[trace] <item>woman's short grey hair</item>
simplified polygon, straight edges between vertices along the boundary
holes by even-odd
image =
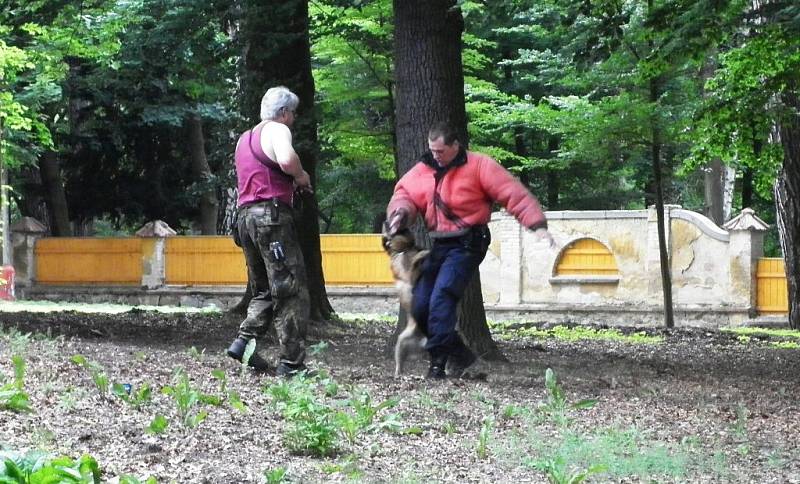
[[[269,88],[263,97],[261,103],[260,116],[261,120],[273,120],[279,117],[281,109],[286,109],[292,111],[296,110],[299,104],[299,99],[297,95],[284,86]]]

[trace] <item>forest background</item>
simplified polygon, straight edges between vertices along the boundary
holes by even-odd
[[[396,73],[416,66],[395,65],[393,4],[387,0],[256,2],[241,0],[37,0],[3,2],[0,11],[0,162],[8,179],[12,217],[31,216],[45,223],[51,235],[128,235],[149,220],[161,219],[183,234],[227,233],[236,198],[232,154],[237,135],[255,124],[259,94],[268,86],[256,86],[251,78],[282,69],[310,45],[312,79],[303,82],[297,142],[305,165],[310,152],[317,198],[312,202],[322,233],[376,232],[396,177],[410,161],[400,158],[396,122]],[[463,72],[470,148],[491,154],[530,187],[548,210],[635,209],[653,205],[656,196],[655,159],[666,202],[702,212],[719,224],[747,206],[774,227],[781,225],[776,212],[796,221],[799,201],[775,200],[775,187],[796,178],[797,117],[800,51],[800,8],[789,1],[639,0],[470,1],[448,1],[463,19],[462,56],[453,60]],[[766,255],[781,256],[775,227],[767,237]],[[255,30],[252,11],[262,18]],[[786,271],[795,266],[792,249]]]

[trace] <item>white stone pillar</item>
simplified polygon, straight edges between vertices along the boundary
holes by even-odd
[[[731,304],[750,308],[751,316],[755,316],[755,312],[757,292],[757,261],[763,254],[763,245],[764,233],[768,229],[768,225],[755,215],[754,211],[746,207],[739,215],[723,225],[730,232],[729,252],[729,261],[730,265],[729,276],[729,294]]]
[[[522,228],[514,217],[503,211],[493,230],[492,238],[500,241],[500,288],[499,301],[500,305],[518,305],[521,301],[522,275]]]
[[[12,236],[12,244],[14,257],[13,264],[15,271],[15,283],[17,287],[21,289],[30,287],[34,284],[36,276],[35,244],[37,240],[46,234],[47,229],[42,223],[31,217],[23,217],[11,226]],[[24,297],[24,293],[20,296]]]

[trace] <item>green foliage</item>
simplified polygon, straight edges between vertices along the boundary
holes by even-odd
[[[207,410],[198,410],[197,407],[202,403],[211,404],[217,406],[221,404],[221,399],[213,395],[204,394],[192,386],[187,374],[182,368],[177,368],[174,373],[173,378],[174,385],[162,387],[162,393],[170,396],[174,399],[177,409],[178,418],[186,429],[191,429],[196,427],[205,420],[208,414]]]
[[[219,369],[216,369],[211,372],[212,377],[220,381],[220,393],[227,396],[228,401],[232,407],[241,413],[245,413],[248,411],[247,407],[241,399],[239,395],[236,391],[230,390],[227,387],[227,377],[224,371]]]
[[[66,456],[53,458],[45,453],[37,451],[33,451],[23,454],[11,451],[0,451],[0,461],[3,465],[0,469],[0,482],[6,483],[23,484],[55,483],[100,484],[100,469],[95,459],[87,455],[82,456],[77,461]]]
[[[338,385],[324,373],[316,376],[299,375],[289,380],[284,380],[266,387],[265,392],[270,396],[272,406],[281,413],[289,426],[283,437],[285,444],[292,452],[320,457],[336,454],[340,447],[340,438],[344,438],[350,445],[356,444],[359,433],[380,430],[398,431],[400,427],[399,416],[391,414],[386,415],[379,420],[375,420],[379,413],[398,404],[398,399],[390,399],[374,404],[372,398],[365,390],[353,388],[348,399],[344,401],[330,401],[338,393]]]
[[[138,478],[134,476],[128,475],[122,475],[119,479],[119,484],[159,484],[156,478],[151,476],[144,480]]]
[[[490,322],[490,328],[500,339],[529,338],[552,338],[565,341],[592,340],[611,341],[617,341],[634,344],[658,344],[664,341],[662,336],[651,336],[642,331],[626,334],[617,329],[609,328],[595,328],[583,326],[577,326],[569,327],[560,325],[550,328],[539,328],[535,326],[515,325],[499,322]]]
[[[547,391],[546,400],[539,405],[538,410],[551,418],[557,423],[563,425],[569,422],[566,412],[569,409],[586,409],[591,408],[597,403],[597,399],[584,399],[574,403],[570,404],[562,388],[558,383],[555,373],[552,369],[547,368],[545,374],[545,386]]]
[[[267,484],[280,484],[285,482],[287,471],[286,467],[280,467],[268,470],[264,470],[264,476],[266,480]]]
[[[145,383],[136,388],[135,390],[131,389],[130,385],[127,386],[119,383],[113,383],[111,389],[112,393],[135,408],[138,409],[148,404],[152,401],[152,391],[149,384]]]
[[[24,390],[25,359],[18,355],[13,355],[12,360],[14,368],[14,376],[13,380],[0,386],[0,409],[16,412],[31,412],[32,409],[30,405],[29,396]]]
[[[337,233],[374,232],[375,219],[380,217],[390,196],[394,178],[393,113],[392,13],[390,0],[376,0],[353,6],[343,6],[341,2],[329,1],[312,2],[309,9],[311,22],[313,71],[317,93],[316,106],[320,115],[319,136],[321,147],[318,193],[322,210],[330,219],[330,224],[322,230]]]
[[[484,417],[478,437],[476,448],[476,452],[479,459],[484,460],[488,458],[489,454],[489,441],[494,423],[494,419],[490,417]]]
[[[160,434],[166,431],[166,430],[169,425],[169,421],[165,416],[161,415],[156,415],[151,422],[147,428],[145,429],[147,433],[154,434]]]
[[[83,355],[77,354],[70,358],[70,361],[82,367],[88,371],[95,386],[101,395],[105,397],[109,393],[110,381],[103,367],[99,363],[88,361]]]

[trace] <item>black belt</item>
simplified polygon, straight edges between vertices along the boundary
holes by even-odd
[[[292,208],[289,204],[277,198],[269,198],[271,199],[257,201],[248,203],[239,207],[238,210],[241,211],[247,211],[254,214],[258,214],[259,210],[263,213],[263,210],[267,207],[271,206],[282,207],[291,210]]]

